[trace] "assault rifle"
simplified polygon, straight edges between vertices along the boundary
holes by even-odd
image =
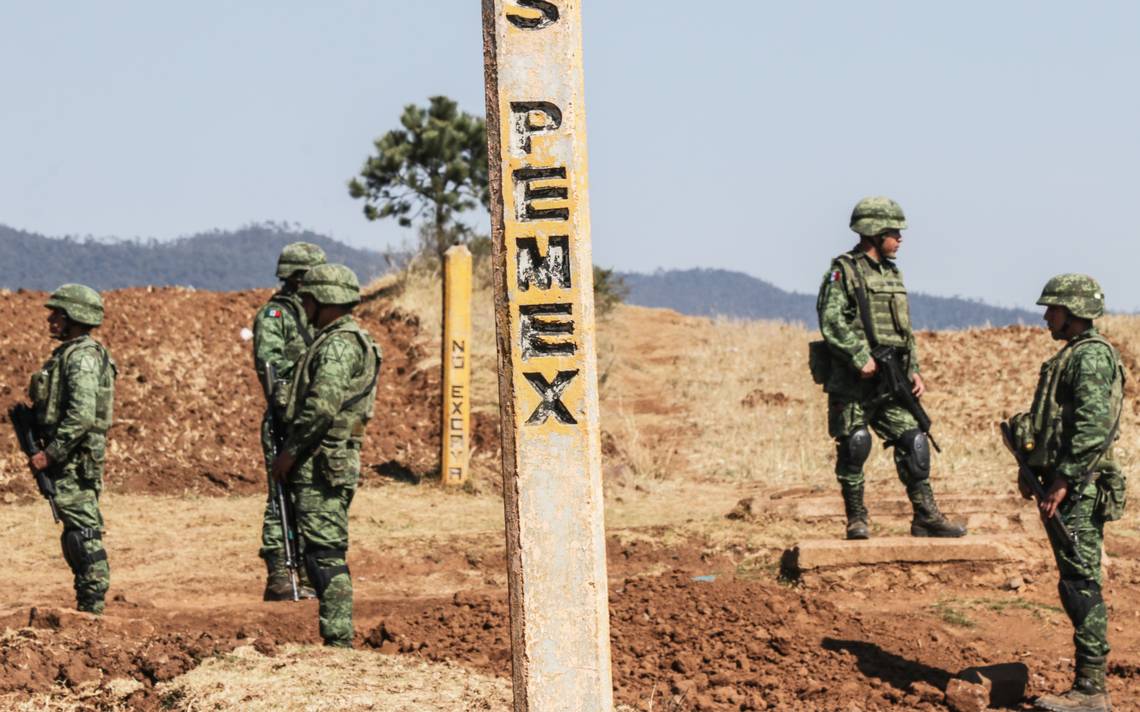
[[[273,484],[274,492],[272,500],[274,510],[281,522],[284,552],[284,564],[289,573],[293,601],[300,601],[299,586],[300,561],[294,524],[295,517],[292,503],[284,483],[275,480]],[[271,460],[277,456],[285,439],[284,427],[281,422],[276,404],[277,375],[275,367],[270,363],[266,363],[264,369],[264,385],[267,397],[270,437],[270,450]]]
[[[935,450],[941,454],[941,450],[930,430],[932,425],[932,421],[914,394],[912,381],[908,376],[908,369],[904,366],[903,349],[876,343],[872,324],[871,309],[863,282],[858,272],[858,266],[851,262],[851,271],[854,276],[854,286],[857,304],[867,340],[872,348],[871,356],[879,368],[876,378],[880,393],[891,397],[915,418],[921,431],[926,435]]]
[[[931,432],[932,421],[913,392],[912,382],[907,376],[907,370],[903,363],[901,349],[889,346],[877,346],[872,351],[872,356],[878,367],[877,380],[881,393],[889,395],[915,418],[921,431],[926,434],[935,451],[942,452]]]
[[[41,451],[34,410],[21,402],[9,408],[8,415],[22,450],[29,458]],[[54,483],[46,470],[36,470],[34,474],[39,491],[49,502],[53,518],[56,523],[60,521],[58,509],[55,501],[56,491]]]
[[[1029,490],[1038,505],[1045,499],[1046,493],[1038,477],[1029,467],[1023,454],[1017,450],[1009,422],[1002,422],[1000,425],[1003,442],[1015,459],[1018,465],[1018,475],[1019,483]],[[1054,512],[1052,516],[1044,521],[1045,526],[1052,536],[1063,544],[1065,549],[1082,567],[1087,567],[1080,553],[1075,536],[1069,531],[1060,517],[1058,512]]]

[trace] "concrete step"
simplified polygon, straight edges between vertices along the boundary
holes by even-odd
[[[884,537],[861,541],[829,540],[811,540],[802,542],[785,552],[783,563],[785,570],[794,573],[830,568],[857,567],[888,563],[938,563],[984,561],[1006,561],[1020,558],[1026,549],[1034,545],[1027,537],[1019,535],[975,535],[954,539],[941,539],[908,537]]]

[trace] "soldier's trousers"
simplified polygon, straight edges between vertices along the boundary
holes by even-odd
[[[319,597],[319,629],[325,644],[350,647],[353,639],[353,588],[345,557],[348,546],[348,511],[356,488],[348,486],[333,487],[318,476],[313,482],[295,482],[297,526],[305,546],[306,568]]]
[[[1078,662],[1083,658],[1097,658],[1107,655],[1110,649],[1107,639],[1107,612],[1101,590],[1101,559],[1104,521],[1095,513],[1096,483],[1092,483],[1071,492],[1059,507],[1059,513],[1066,526],[1076,539],[1083,564],[1066,551],[1064,544],[1050,533],[1051,544],[1058,567],[1060,579],[1058,587],[1062,605],[1074,626],[1074,643]]]
[[[98,478],[83,477],[75,468],[66,468],[59,477],[53,478],[56,489],[55,500],[64,529],[61,535],[61,547],[74,577],[73,583],[78,607],[83,610],[102,613],[105,594],[110,584],[110,570],[102,540],[103,519],[98,505],[100,482]],[[69,539],[82,550],[83,556],[68,555]]]
[[[878,436],[888,443],[895,441],[904,433],[918,428],[917,422],[910,412],[898,405],[891,399],[874,398],[862,399],[831,393],[828,402],[828,417],[829,435],[837,441],[847,437],[860,428],[869,426]],[[858,487],[864,484],[863,464],[852,464],[837,458],[835,472],[838,480],[844,487]],[[911,486],[908,470],[901,464],[897,448],[894,453],[897,474],[904,485]]]

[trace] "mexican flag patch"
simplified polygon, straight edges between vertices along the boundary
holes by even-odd
[[[271,318],[281,318],[282,312],[278,309],[267,309],[267,315]]]
[[[841,270],[836,270],[832,271],[830,278],[830,282],[836,282],[841,280]]]

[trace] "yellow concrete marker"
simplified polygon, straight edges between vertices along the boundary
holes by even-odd
[[[446,250],[444,258],[444,319],[442,350],[443,377],[442,410],[441,481],[446,486],[460,486],[468,480],[470,441],[470,367],[472,258],[467,246],[456,245]]]
[[[513,668],[514,709],[518,712],[608,712],[613,709],[597,391],[597,373],[587,183],[587,163],[582,63],[580,0],[483,0],[484,39],[493,244]]]

